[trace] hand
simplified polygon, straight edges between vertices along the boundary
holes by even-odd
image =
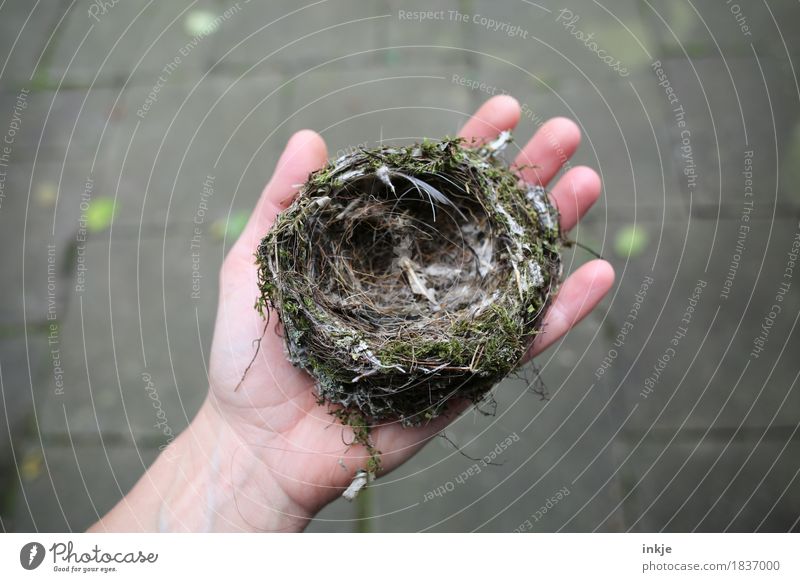
[[[157,496],[164,502],[156,511],[158,527],[168,529],[300,530],[320,508],[336,498],[350,483],[356,470],[365,466],[368,455],[362,445],[352,445],[352,430],[339,424],[316,399],[313,379],[287,361],[276,317],[271,318],[268,326],[253,307],[259,294],[253,254],[279,212],[290,204],[300,184],[328,160],[323,138],[311,131],[300,131],[291,138],[244,231],[227,256],[220,276],[220,300],[209,367],[210,393],[200,412],[190,426],[148,473],[169,472],[161,466],[170,462],[178,475],[169,493],[132,491],[129,503]],[[582,265],[563,284],[546,315],[544,330],[534,341],[528,357],[534,356],[556,341],[595,307],[612,285],[615,273],[607,262],[598,259]],[[581,138],[579,128],[570,120],[559,118],[546,122],[520,152],[516,164],[532,166],[522,172],[523,179],[546,186],[575,151]],[[431,437],[444,429],[460,409],[418,428],[404,428],[391,422],[371,430],[373,445],[381,452],[383,472],[392,470],[417,452]],[[552,197],[560,212],[563,232],[569,231],[598,198],[601,186],[598,175],[587,167],[571,168],[552,188]],[[461,137],[486,141],[515,126],[520,117],[520,106],[512,97],[504,96],[489,99],[460,131]],[[95,528],[113,528],[125,519],[108,517]]]

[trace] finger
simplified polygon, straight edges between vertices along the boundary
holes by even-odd
[[[570,170],[561,177],[552,189],[551,196],[560,214],[560,224],[563,232],[570,231],[598,199],[601,192],[601,182],[597,173],[592,169],[584,166],[580,166]]]
[[[250,261],[256,246],[272,225],[278,213],[287,207],[297,193],[298,187],[306,181],[310,173],[324,165],[327,159],[327,150],[323,139],[316,132],[309,130],[301,130],[290,138],[278,161],[270,181],[264,189],[242,234],[231,250],[231,254],[244,253]]]
[[[604,260],[597,259],[583,265],[566,280],[546,314],[542,333],[537,336],[527,357],[532,357],[541,352],[559,339],[590,312],[602,299],[614,283],[614,272],[612,266]]]
[[[503,131],[513,129],[519,121],[521,113],[520,106],[516,99],[507,95],[499,95],[491,98],[485,102],[463,127],[459,133],[459,137],[465,138],[469,141],[474,140],[481,142],[496,138]]]
[[[516,159],[515,164],[521,166],[528,166],[521,171],[522,177],[528,182],[544,186],[554,177],[562,166],[575,152],[580,142],[581,136],[580,130],[574,122],[566,118],[553,118],[543,124],[525,146]]]

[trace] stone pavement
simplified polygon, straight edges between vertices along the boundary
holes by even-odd
[[[584,132],[583,145],[571,163],[597,167],[605,183],[602,199],[573,236],[611,261],[617,272],[616,286],[598,309],[535,363],[550,396],[542,401],[532,388],[535,372],[530,366],[495,388],[495,415],[467,413],[405,466],[379,481],[357,503],[335,502],[313,521],[310,531],[702,531],[799,530],[800,458],[797,320],[800,291],[791,253],[800,217],[800,94],[796,64],[800,55],[799,7],[791,1],[758,4],[695,0],[691,2],[505,0],[255,2],[224,0],[111,3],[7,0],[0,10],[0,130],[8,147],[0,150],[0,235],[4,251],[0,292],[0,525],[6,531],[80,531],[92,523],[130,489],[164,444],[163,418],[175,434],[185,427],[202,401],[217,297],[216,275],[226,250],[241,228],[289,135],[306,126],[323,133],[332,155],[350,146],[451,135],[490,94],[509,92],[524,104],[515,144],[520,147],[546,118],[561,114],[577,120]],[[565,253],[570,271],[591,257],[579,249]],[[190,247],[195,219],[202,225],[199,256]],[[210,180],[215,194],[203,197],[203,185]]]

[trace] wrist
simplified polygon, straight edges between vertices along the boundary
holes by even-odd
[[[308,523],[311,513],[292,500],[260,456],[259,451],[243,440],[213,405],[210,401],[206,400],[192,423],[162,454],[158,461],[173,465],[175,477],[173,484],[159,512],[159,529],[171,531],[301,531]]]

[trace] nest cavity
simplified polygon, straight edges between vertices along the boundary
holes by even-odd
[[[258,248],[260,311],[272,306],[281,318],[289,360],[317,378],[319,400],[330,404],[339,416],[356,415],[368,421],[395,419],[411,426],[440,415],[452,399],[478,401],[518,364],[541,327],[544,312],[561,276],[559,216],[542,187],[524,184],[497,154],[509,139],[507,135],[482,148],[470,148],[460,139],[357,151],[335,160],[310,175],[293,204],[279,217]]]

